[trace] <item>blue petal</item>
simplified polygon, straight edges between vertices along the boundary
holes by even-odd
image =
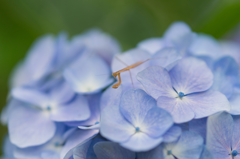
[[[41,153],[41,158],[44,159],[59,159],[60,158],[59,154],[53,151],[45,151]]]
[[[159,159],[157,158],[161,159],[163,158],[166,159],[164,158],[163,149],[163,144],[160,144],[160,145],[153,149],[149,151],[145,152],[141,152],[137,153],[137,159]]]
[[[240,64],[240,53],[239,55],[240,49],[239,44],[231,41],[224,41],[220,42],[222,53],[223,51],[223,55],[228,56],[229,56],[233,57],[235,61],[239,64]]]
[[[169,129],[173,124],[173,120],[170,114],[164,110],[158,107],[154,107],[148,111],[143,122],[140,127],[141,131],[152,137],[159,137],[165,133],[168,133]]]
[[[239,107],[240,99],[240,94],[239,93],[235,93],[229,98],[230,106],[231,107],[229,113],[233,115],[240,115],[240,105]]]
[[[161,143],[163,139],[162,137],[156,138],[152,138],[147,135],[147,134],[140,132],[138,132],[133,135],[132,136],[128,141],[121,143],[119,144],[122,146],[132,151],[140,152],[143,151],[148,151],[154,148]]]
[[[167,69],[168,70],[172,69],[177,63],[181,58],[181,55],[180,57],[178,50],[177,52],[176,48],[173,48],[172,46],[172,48],[168,47],[170,48],[165,48],[155,53],[152,57],[150,61],[150,65],[155,65],[160,66]]]
[[[87,159],[87,154],[89,147],[91,144],[92,140],[87,141],[89,142],[84,143],[79,146],[77,146],[77,147],[73,149],[73,158],[76,159]]]
[[[213,157],[209,150],[208,151],[205,145],[203,148],[203,150],[199,159],[213,159]]]
[[[138,44],[138,48],[140,48],[144,50],[145,50],[151,54],[155,54],[158,51],[164,48],[164,47],[171,46],[171,44],[168,44],[164,39],[160,38],[152,38],[145,40],[139,43]]]
[[[232,150],[237,150],[239,153],[240,149],[240,129],[239,124],[240,126],[240,117],[238,116],[233,116],[234,124],[234,126],[232,138]]]
[[[48,141],[54,136],[56,129],[55,123],[49,119],[49,117],[46,112],[42,112],[40,111],[27,106],[28,105],[18,105],[11,114],[9,118],[8,125],[10,137],[11,142],[18,146],[18,147],[23,148],[30,146],[33,146],[42,144]]]
[[[144,87],[148,94],[149,94],[154,98],[156,99],[161,96],[168,96],[173,97],[177,96],[176,92],[173,90],[170,77],[167,71],[163,68],[159,66],[151,66],[141,72],[138,73],[137,78],[141,83]]]
[[[180,127],[174,125],[174,126],[171,127],[163,136],[163,142],[172,142],[176,141],[179,137],[181,135],[182,131]]]
[[[24,64],[27,72],[29,76],[29,81],[37,81],[39,80],[51,71],[54,58],[55,58],[55,42],[54,38],[50,35],[47,35],[37,40],[30,50]]]
[[[15,159],[13,152],[15,150],[16,146],[11,143],[9,137],[10,136],[8,136],[4,138],[3,149],[2,148],[3,156],[4,156],[3,159]]]
[[[224,112],[219,114],[219,113],[212,116],[208,117],[207,124],[207,147],[214,157],[215,158],[228,158],[229,156],[230,151],[231,153],[233,131],[234,129],[234,124],[232,116],[229,114]]]
[[[206,142],[206,135],[207,131],[206,133],[207,122],[207,118],[203,118],[201,119],[196,119],[189,122],[189,130],[193,132],[197,133],[203,137],[204,141],[205,144]]]
[[[156,107],[156,101],[150,96],[142,90],[138,89],[136,90],[130,89],[130,90],[126,92],[122,95],[120,105],[120,109],[122,116],[124,116],[130,124],[131,123],[134,127],[140,126],[145,123],[144,119],[148,120],[147,115],[149,110],[150,110],[155,107]],[[159,114],[161,112],[160,110]],[[170,119],[169,119],[170,121],[172,120]]]
[[[213,75],[210,69],[207,67],[206,63],[202,61],[195,58],[189,57],[190,58],[185,58],[183,59],[179,62],[170,70],[169,74],[171,78],[173,87],[175,88],[177,92],[184,92],[182,93],[187,94],[204,91],[210,88],[213,82]]]
[[[50,98],[44,93],[33,88],[29,88],[22,87],[18,88],[13,89],[11,93],[13,97],[24,102],[28,103],[41,108],[47,107],[50,103]]]
[[[183,132],[180,138],[174,147],[173,146],[172,152],[177,158],[192,159],[198,159],[200,157],[203,147],[203,140],[201,136],[193,132],[188,131],[184,131],[186,132]]]
[[[198,36],[193,42],[189,49],[189,50],[193,55],[198,56],[205,56],[203,55],[209,56],[214,59],[216,59],[220,57],[222,52],[219,44],[214,38],[208,35],[200,34]]]
[[[137,73],[141,71],[149,66],[149,61],[148,61],[145,60],[149,60],[151,58],[151,54],[143,50],[139,49],[132,49],[122,54],[120,54],[114,57],[112,64],[112,72],[115,72],[125,68],[134,64],[141,61],[142,62],[144,63],[134,68],[130,69],[130,71],[126,71],[121,73],[122,84],[124,85],[128,85],[131,84],[135,88],[142,88],[136,77]],[[132,83],[133,80],[133,84]]]
[[[60,156],[60,158],[68,158],[73,155],[73,150],[75,147],[88,141],[98,134],[99,130],[76,130],[67,140],[61,151]]]
[[[94,151],[96,154],[97,158],[102,159],[131,159],[135,159],[135,153],[124,148],[119,145],[119,144],[107,141],[103,142],[99,142],[94,145]]]
[[[119,109],[120,99],[122,92],[121,87],[117,89],[114,89],[110,87],[105,91],[103,95],[103,98],[108,97],[108,93],[109,93],[113,94],[111,98],[103,99],[105,102],[101,102],[101,121],[100,132],[102,136],[106,138],[115,142],[122,142],[127,140],[135,133],[135,129],[122,115]],[[107,104],[103,106],[103,103]],[[107,90],[112,90],[110,91]]]
[[[94,29],[73,38],[73,41],[78,44],[83,44],[88,48],[92,50],[100,56],[110,65],[112,61],[113,56],[121,52],[121,49],[119,44],[114,38],[107,34],[106,34],[100,30]]]
[[[91,114],[90,115],[90,110],[89,108],[87,99],[84,96],[78,95],[77,96],[74,100],[69,103],[64,105],[58,106],[56,110],[53,110],[52,114],[51,112],[51,119],[55,121],[61,122],[72,121],[81,121],[85,120],[89,118]]]
[[[113,78],[110,78],[111,73],[109,67],[106,62],[97,55],[92,52],[88,50],[87,50],[85,54],[83,55],[64,71],[64,76],[67,81],[71,86],[73,90],[79,93],[88,94],[99,92],[108,85],[113,82]]]

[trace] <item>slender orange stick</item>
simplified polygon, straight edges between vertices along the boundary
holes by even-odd
[[[120,86],[121,82],[120,72],[121,73],[126,71],[130,71],[130,69],[132,69],[144,63],[149,60],[151,59],[148,59],[144,61],[140,61],[136,63],[129,66],[127,66],[127,67],[113,73],[112,74],[116,79],[117,75],[119,79],[119,82],[113,85],[112,88],[116,89]]]

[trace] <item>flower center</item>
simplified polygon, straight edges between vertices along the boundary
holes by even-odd
[[[232,151],[232,156],[237,156],[238,152],[235,150]]]
[[[98,120],[96,123],[95,121],[95,125],[100,123],[98,122]]]
[[[170,150],[168,150],[167,153],[167,155],[172,155],[172,151]]]
[[[178,95],[180,98],[184,97],[185,96],[183,92],[179,92]]]
[[[48,105],[46,109],[49,111],[51,110],[51,107],[49,106]]]
[[[138,128],[137,126],[135,129],[136,132],[139,132],[140,130],[139,126]]]

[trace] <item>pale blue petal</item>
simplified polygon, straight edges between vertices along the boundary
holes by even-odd
[[[189,131],[191,131],[197,133],[202,136],[203,140],[204,138],[204,143],[206,143],[206,136],[207,130],[206,132],[207,124],[207,118],[202,118],[200,119],[195,119],[190,121],[189,124]]]
[[[7,106],[4,107],[1,113],[1,124],[3,125],[7,125],[10,113],[15,109],[15,106],[16,108],[19,104],[23,103],[18,100],[14,99],[10,99],[10,100],[7,105]]]
[[[163,139],[161,138],[163,137],[156,138],[152,138],[147,135],[146,134],[141,132],[138,132],[133,135],[132,136],[128,141],[121,143],[119,144],[122,146],[132,151],[139,152],[144,151],[148,151],[154,148],[161,143]]]
[[[56,130],[56,126],[54,122],[49,119],[48,112],[43,112],[27,106],[28,105],[18,105],[11,114],[9,118],[8,125],[10,137],[11,142],[18,146],[18,147],[23,148],[30,146],[33,146],[40,145],[50,140],[54,135]]]
[[[98,159],[135,159],[135,153],[124,148],[119,145],[119,144],[107,141],[99,142],[94,145],[94,151]]]
[[[87,159],[87,154],[89,147],[91,144],[92,140],[89,141],[81,145],[76,147],[76,148],[73,149],[73,158],[76,159]]]
[[[229,100],[230,104],[230,108],[231,106],[229,113],[233,115],[240,115],[240,104],[239,106],[240,100],[240,94],[238,93],[234,93],[230,98]]]
[[[3,146],[2,152],[4,157],[2,158],[5,159],[15,159],[13,152],[15,150],[16,146],[11,143],[9,137],[10,136],[6,136],[4,139],[4,142],[2,148]]]
[[[236,151],[240,152],[240,126],[239,128],[240,122],[240,117],[238,116],[233,116],[234,124],[232,139],[232,150],[238,150]]]
[[[141,127],[142,123],[144,126],[149,118],[151,120],[149,116],[147,116],[148,112],[148,111],[157,106],[155,100],[145,92],[142,90],[138,89],[136,90],[130,89],[122,95],[120,103],[120,109],[121,113],[129,123],[136,127],[139,126]],[[159,115],[161,112],[161,110],[159,110]],[[171,123],[171,118],[169,120]],[[146,121],[143,120],[146,119]]]
[[[175,126],[175,125],[171,127],[163,136],[163,142],[168,142],[166,143],[170,142],[173,142],[177,140],[181,134],[182,132],[181,128],[179,126]]]
[[[163,151],[163,144],[160,145],[155,148],[151,150],[150,151],[137,153],[137,159],[162,159],[164,158]]]
[[[239,44],[231,41],[223,41],[221,42],[220,42],[222,53],[223,51],[223,56],[225,55],[233,57],[235,61],[239,64],[240,64],[240,53],[239,55],[240,49]]]
[[[43,152],[45,147],[42,144],[41,146],[37,146],[29,147],[21,149],[22,148],[16,148],[13,153],[15,154],[13,155],[17,158],[22,159],[20,158],[29,159],[42,159],[41,157],[41,153]]]
[[[64,71],[64,76],[68,83],[69,83],[73,90],[79,93],[88,94],[99,92],[104,88],[108,86],[109,84],[113,82],[113,78],[109,77],[111,76],[110,68],[104,60],[93,52],[86,50],[86,53],[83,55]]]
[[[182,22],[176,22],[172,24],[165,33],[164,36],[164,38],[171,40],[173,40],[183,36],[191,32],[191,29],[190,28],[186,23]]]
[[[167,71],[163,68],[159,66],[152,66],[138,73],[137,78],[141,83],[144,87],[148,94],[149,94],[154,98],[156,99],[161,96],[168,96],[173,97],[177,96],[177,93],[173,90],[171,82],[171,79]]]
[[[45,151],[41,153],[41,159],[59,159],[60,157],[61,156],[57,153],[53,151],[47,150],[49,151]]]
[[[188,131],[184,131],[186,132],[183,132],[180,138],[174,147],[173,146],[172,152],[177,158],[190,159],[199,159],[200,156],[203,148],[203,140],[201,136],[193,132]]]
[[[213,159],[213,157],[209,150],[208,151],[205,145],[203,148],[203,150],[199,159]]]
[[[157,103],[158,107],[162,108],[168,111],[172,116],[175,123],[183,123],[192,120],[195,116],[194,111],[192,109],[192,104],[185,100],[182,100],[178,98],[166,97],[162,96],[158,98]]]
[[[121,49],[119,43],[114,38],[107,34],[106,34],[100,30],[98,30],[94,29],[73,38],[73,41],[75,41],[79,44],[83,44],[88,48],[92,50],[102,57],[109,65],[111,64],[113,56],[121,52]]]
[[[181,58],[181,55],[180,57],[179,53],[176,48],[170,47],[166,48],[165,48],[155,53],[152,57],[150,61],[150,65],[155,65],[160,66],[168,70],[172,69],[177,63]]]
[[[189,49],[189,50],[193,55],[198,56],[204,56],[204,55],[212,57],[214,59],[216,59],[220,57],[222,53],[219,43],[212,37],[208,35],[200,34],[193,42]]]
[[[44,93],[33,88],[30,88],[21,87],[17,88],[14,88],[11,93],[11,95],[15,98],[19,100],[33,105],[38,107],[42,107],[43,108],[48,106],[50,102],[50,98]]]
[[[212,154],[216,159],[221,158],[228,158],[231,151],[232,141],[232,137],[234,128],[234,124],[232,116],[230,114],[223,112],[225,113],[216,114],[209,117],[208,116],[207,125],[207,148]]]
[[[55,39],[50,35],[46,35],[37,40],[29,51],[26,59],[24,64],[27,72],[28,75],[29,73],[29,81],[37,81],[41,79],[44,76],[51,71],[53,62],[55,55]]]
[[[204,91],[210,88],[213,82],[213,75],[211,71],[207,66],[205,62],[195,58],[191,57],[187,58],[185,58],[180,61],[170,70],[169,74],[171,78],[173,87],[175,88],[177,92],[184,92],[182,93],[187,94]]]
[[[143,122],[140,127],[140,130],[145,133],[151,137],[155,137],[154,138],[162,136],[163,134],[167,134],[169,129],[173,124],[173,120],[170,114],[166,111],[158,107],[154,107],[148,111]],[[143,129],[141,128],[144,127]]]
[[[84,96],[78,95],[74,98],[74,100],[67,104],[63,105],[57,107],[55,111],[54,109],[51,114],[51,119],[55,121],[61,122],[74,121],[82,121],[86,120],[90,117],[91,113],[89,107],[87,99]]]
[[[99,130],[94,129],[92,130],[79,130],[79,129],[77,130],[68,138],[61,151],[60,156],[61,159],[67,159],[71,156],[73,155],[73,149],[80,144],[82,144],[88,141],[92,138],[98,134]]]
[[[155,54],[158,51],[164,48],[164,47],[171,46],[171,44],[168,44],[164,39],[160,38],[151,38],[146,40],[145,40],[139,43],[138,43],[137,47],[142,49],[145,50],[151,54]]]
[[[188,96],[186,96],[186,100],[190,105],[191,103],[191,109],[194,111],[196,119],[206,117],[215,113],[222,111],[229,111],[230,109],[230,105],[228,99],[222,93],[215,91],[208,91],[202,93],[192,94]]]
[[[141,84],[138,81],[136,77],[138,72],[142,71],[143,70],[149,66],[149,59],[151,58],[151,54],[141,49],[132,49],[122,54],[116,55],[113,60],[112,65],[112,72],[115,72],[121,70],[138,62],[145,62],[140,65],[134,68],[130,69],[130,71],[126,71],[121,73],[122,84],[124,85],[128,85],[131,84],[131,86],[133,81],[133,86],[131,87],[138,88],[142,88]]]

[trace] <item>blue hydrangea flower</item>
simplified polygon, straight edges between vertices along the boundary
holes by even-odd
[[[12,92],[13,96],[23,102],[15,107],[11,112],[8,121],[8,125],[11,142],[19,147],[23,148],[25,147],[39,145],[44,143],[51,139],[54,135],[56,130],[55,121],[59,122],[76,121],[82,121],[88,119],[90,116],[90,112],[87,99],[83,96],[79,95],[73,96],[69,94],[72,94],[68,90],[69,87],[59,85],[56,89],[54,89],[50,92],[46,93],[38,91],[33,89],[27,88],[15,88]]]
[[[170,143],[164,143],[160,145],[154,149],[150,151],[138,154],[138,159],[146,159],[144,158],[153,159],[157,158],[166,159],[176,159],[174,158],[181,159],[199,159],[203,149],[203,139],[197,134],[193,132],[188,131],[184,131],[186,132],[183,132],[178,141],[177,141]]]
[[[194,58],[188,57],[183,59],[179,62],[168,72],[164,69],[162,67],[156,66],[149,67],[137,75],[138,80],[141,82],[148,94],[149,94],[157,100],[158,107],[160,107],[170,112],[173,117],[175,123],[181,123],[189,121],[193,119],[202,118],[223,110],[229,110],[229,103],[227,99],[224,95],[219,92],[215,91],[206,91],[212,86],[213,76],[211,71],[206,65],[203,61]]]
[[[139,89],[135,90],[132,89],[128,90],[122,94],[122,90],[118,89],[114,91],[111,87],[112,92],[109,99],[104,108],[102,108],[101,117],[101,122],[100,131],[101,135],[110,140],[118,143],[122,146],[130,150],[135,151],[146,151],[151,149],[155,147],[163,141],[163,136],[171,127],[173,123],[171,116],[167,112],[162,109],[157,107],[156,102],[153,98],[148,95],[142,90]]]
[[[229,114],[225,112],[222,113],[213,115],[209,117],[208,116],[207,127],[207,147],[212,154],[214,159],[224,158],[229,159],[238,159],[239,157],[240,147],[239,142],[240,144],[239,128],[240,120],[239,116],[233,116],[233,117]]]
[[[206,143],[206,139],[207,127],[207,117],[204,118],[191,120],[188,124],[189,126],[189,131],[191,131],[197,133],[201,136],[202,136],[202,137],[204,141],[204,143]]]

